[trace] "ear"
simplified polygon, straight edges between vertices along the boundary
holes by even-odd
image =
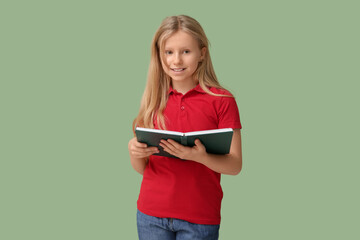
[[[205,47],[204,46],[201,50],[200,62],[201,61],[203,61],[206,55],[207,48]]]

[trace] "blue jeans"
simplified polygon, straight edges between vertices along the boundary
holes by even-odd
[[[219,236],[219,231],[220,225],[208,225],[196,224],[188,222],[183,220],[171,218],[160,218],[147,215],[137,210],[137,225],[139,240],[218,240]]]

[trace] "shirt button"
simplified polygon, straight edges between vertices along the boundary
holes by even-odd
[[[186,108],[183,106],[181,106],[181,110],[184,110]]]

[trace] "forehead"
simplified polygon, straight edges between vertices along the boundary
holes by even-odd
[[[198,43],[194,37],[189,34],[185,32],[180,30],[173,34],[166,40],[165,41],[165,48],[182,48],[197,47],[198,45]]]

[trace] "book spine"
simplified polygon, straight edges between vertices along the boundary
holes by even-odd
[[[182,135],[181,140],[181,144],[185,146],[187,146],[187,137],[184,133],[184,135]]]

